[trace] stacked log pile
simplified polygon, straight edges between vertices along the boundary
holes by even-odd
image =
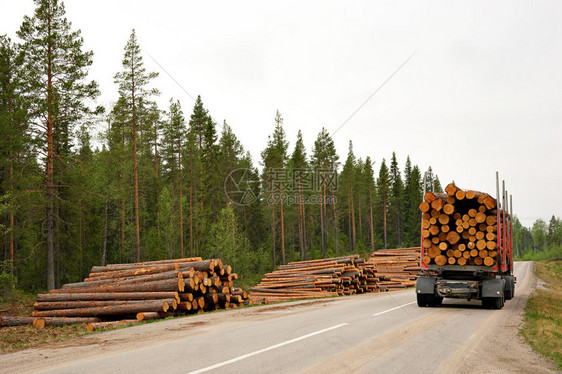
[[[370,256],[367,262],[373,264],[376,270],[375,277],[377,278],[379,287],[381,291],[388,291],[415,286],[417,275],[420,269],[419,265],[420,257],[420,247],[412,247],[408,248],[391,249],[374,251]]]
[[[230,308],[257,303],[266,300],[253,300],[242,290],[234,288],[233,281],[238,278],[229,265],[224,265],[220,259],[204,260],[200,257],[126,264],[113,264],[105,266],[94,266],[89,275],[83,282],[66,284],[59,289],[52,290],[47,294],[38,294],[31,319],[25,322],[32,323],[37,327],[53,324],[75,323],[79,322],[90,323],[89,330],[112,325],[105,322],[124,323],[133,319],[140,321],[150,319],[164,318],[168,316]]]
[[[349,295],[358,293],[378,291],[376,282],[374,265],[366,262],[356,254],[351,256],[294,262],[280,266],[276,271],[266,274],[260,283],[250,289],[252,298],[266,298],[271,302],[344,295]]]
[[[497,262],[497,207],[496,200],[488,194],[471,190],[464,191],[451,183],[445,189],[446,193],[439,193],[427,192],[419,208],[422,213],[422,232],[424,255],[422,260],[424,264],[435,264],[439,266],[449,265],[472,266],[494,266]]]

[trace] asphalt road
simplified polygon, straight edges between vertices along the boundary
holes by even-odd
[[[544,363],[519,340],[517,331],[522,309],[534,284],[531,262],[516,263],[515,272],[517,279],[516,297],[501,310],[483,310],[479,301],[445,300],[443,306],[434,308],[419,308],[415,301],[415,292],[411,290],[381,294],[368,294],[320,301],[285,304],[220,312],[161,322],[90,336],[67,346],[0,355],[0,372],[85,373],[290,373],[303,372],[316,373],[353,372],[362,373],[549,372]]]

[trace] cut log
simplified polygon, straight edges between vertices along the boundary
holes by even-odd
[[[456,193],[458,189],[454,184],[455,183],[451,183],[446,186],[445,191],[448,195],[449,196],[455,196]]]
[[[438,216],[438,221],[439,221],[441,225],[446,225],[448,224],[450,220],[450,216],[446,214],[440,214],[439,218]]]
[[[423,212],[428,212],[430,209],[430,204],[424,201],[425,202],[420,203],[419,208],[420,211]]]
[[[153,320],[165,318],[165,314],[157,312],[140,312],[136,314],[136,320],[138,321]]]
[[[59,326],[75,324],[82,324],[87,323],[85,324],[93,323],[102,321],[98,318],[92,317],[76,317],[72,318],[64,317],[37,317],[33,322],[33,326],[40,329],[46,326]]]
[[[50,310],[63,309],[84,308],[105,307],[109,306],[132,305],[136,305],[146,303],[146,300],[93,300],[89,301],[72,301],[50,302],[38,302],[34,303],[34,310]],[[161,302],[166,301],[169,305],[173,305],[175,298],[171,298],[169,299],[162,299]]]
[[[484,265],[487,266],[492,266],[494,263],[495,262],[493,258],[491,257],[485,257],[484,260]]]
[[[150,267],[150,266],[134,269],[117,271],[113,271],[97,272],[90,273],[89,277],[85,279],[85,281],[104,280],[102,279],[119,278],[153,274],[175,270],[179,270],[179,265],[175,264],[168,264],[170,265],[158,266]]]
[[[443,212],[448,215],[452,215],[454,213],[455,209],[454,205],[452,204],[445,204],[443,207]]]
[[[447,262],[447,258],[444,256],[442,255],[440,255],[435,258],[435,263],[439,266],[444,266]]]
[[[455,231],[449,231],[446,235],[446,239],[449,243],[453,245],[458,243],[460,239],[460,235]]]
[[[122,278],[111,278],[107,279],[64,284],[61,289],[77,288],[84,287],[92,287],[103,286],[113,284],[127,284],[134,283],[155,281],[167,279],[172,279],[183,278],[182,272],[175,270],[171,270],[173,271],[162,272],[154,274],[142,275],[128,277]]]
[[[144,303],[126,304],[118,306],[94,307],[87,308],[67,309],[40,311],[34,311],[32,314],[33,317],[68,317],[91,316],[98,316],[121,315],[135,314],[143,311],[166,312],[169,308],[169,303],[159,300],[157,301],[148,301]]]
[[[144,291],[151,292],[174,291],[184,292],[185,282],[181,279],[168,279],[166,280],[148,282],[119,285],[110,285],[102,287],[91,287],[63,289],[54,289],[50,291],[50,294],[61,293],[98,293],[121,292],[137,292]]]
[[[74,301],[107,300],[146,300],[165,299],[178,298],[178,292],[112,292],[110,293],[64,293],[42,294],[37,294],[37,302],[51,302]]]
[[[86,328],[87,331],[95,331],[109,327],[120,326],[128,325],[129,324],[134,324],[138,323],[138,321],[133,319],[125,319],[127,320],[114,321],[98,322],[88,323],[88,324]]]
[[[489,250],[495,250],[497,247],[497,243],[494,241],[487,241],[486,244],[486,248]]]

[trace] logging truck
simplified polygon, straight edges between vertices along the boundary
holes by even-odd
[[[433,307],[441,304],[444,298],[456,298],[469,300],[481,300],[483,308],[501,309],[506,301],[514,297],[515,289],[515,278],[513,274],[513,250],[512,199],[505,190],[505,181],[502,182],[502,194],[500,198],[499,176],[496,172],[496,199],[485,193],[460,189],[452,183],[447,186],[444,193],[424,192],[424,201],[419,205],[422,212],[422,235],[420,270],[416,283],[417,304],[421,307]]]

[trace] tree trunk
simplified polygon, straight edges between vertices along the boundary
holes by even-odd
[[[99,293],[122,292],[161,292],[166,291],[179,292],[183,292],[185,285],[184,279],[170,279],[148,282],[120,284],[115,284],[96,287],[83,287],[79,288],[57,289],[51,290],[51,294],[68,293]]]
[[[124,320],[115,321],[97,322],[92,322],[87,324],[86,330],[89,331],[94,331],[98,330],[112,326],[116,326],[129,324],[138,323],[139,321],[135,319],[126,319]]]
[[[383,208],[383,212],[384,218],[383,216],[384,222],[383,220],[384,230],[384,249],[387,249],[386,238],[386,198],[383,198],[383,202],[382,204]]]
[[[285,264],[285,251],[284,230],[284,224],[283,203],[283,196],[282,183],[280,183],[280,191],[279,200],[280,208],[281,238],[281,258],[282,264]]]
[[[372,202],[372,190],[370,185],[369,188],[369,204],[370,224],[370,231],[371,247],[371,251],[374,251],[374,228]]]
[[[168,299],[178,299],[179,295],[178,292],[170,291],[166,292],[118,292],[96,293],[65,293],[43,294],[37,294],[37,302],[51,302],[74,301],[111,300],[145,300]]]
[[[47,76],[47,130],[46,134],[47,138],[46,178],[46,228],[47,260],[47,289],[55,289],[55,274],[54,251],[54,227],[53,206],[54,202],[53,181],[53,164],[54,160],[53,137],[53,107],[52,98],[53,94],[52,89],[52,54],[51,45],[49,42],[47,52],[48,57]],[[50,19],[48,21],[48,35],[51,36]]]
[[[322,253],[323,257],[326,257],[327,244],[326,241],[326,225],[327,227],[326,218],[327,218],[326,211],[326,206],[325,202],[326,196],[326,188],[325,181],[326,173],[327,172],[323,171],[323,200],[321,203],[321,232],[322,242],[321,240],[322,248]]]
[[[137,153],[136,121],[135,91],[135,81],[134,68],[132,74],[132,115],[133,149],[133,163],[134,181],[134,185],[135,223],[136,254],[135,257],[137,262],[140,262],[140,240],[139,217],[139,211],[138,188],[138,176]]]
[[[98,307],[105,307],[146,304],[148,300],[90,300],[86,301],[82,300],[83,301],[70,301],[48,302],[38,302],[34,303],[34,310],[39,311],[48,311],[66,309],[95,308]],[[158,301],[168,303],[168,305],[173,305],[175,298],[170,298],[168,299],[158,299]]]
[[[181,153],[181,139],[178,142],[178,155],[179,177],[179,202],[180,224],[180,257],[184,258],[184,249],[183,226],[183,214],[182,191],[182,176]],[[190,255],[191,257],[191,252]]]
[[[83,323],[87,323],[99,321],[99,319],[91,317],[87,318],[50,318],[28,317],[20,317],[4,316],[0,316],[0,327],[11,326],[30,325],[32,324],[36,327],[41,328],[47,325],[57,325]]]
[[[103,267],[106,263],[107,251],[107,241],[108,221],[108,203],[107,198],[105,202],[104,216],[104,220],[103,241],[103,248],[102,255],[101,264]]]
[[[155,190],[156,188],[155,194],[156,198],[155,203],[156,217],[157,237],[160,238],[160,230],[158,216],[159,188],[159,182],[158,155],[158,151],[157,144],[158,134],[157,125],[155,125],[154,151],[155,151],[154,157],[155,177]]]
[[[352,231],[352,252],[354,252],[356,247],[356,228],[355,219],[354,204],[354,200],[352,184],[351,182],[350,187],[350,193],[351,211]]]
[[[276,238],[275,217],[275,206],[274,201],[273,184],[272,175],[270,175],[271,198],[272,199],[271,203],[272,215],[272,249],[273,261],[273,265],[272,269],[275,269],[276,263]]]
[[[73,309],[64,309],[44,311],[36,311],[31,314],[35,317],[68,317],[91,316],[100,316],[117,315],[134,314],[145,311],[156,312],[167,312],[170,306],[166,301],[159,300],[155,301],[149,301],[142,303],[126,304],[101,307],[89,307]]]
[[[334,194],[332,194],[332,205],[334,217],[334,223],[335,243],[335,251],[337,257],[339,250],[339,242],[338,221],[338,217],[336,205],[335,198]]]
[[[9,204],[10,208],[9,213],[9,220],[10,234],[9,245],[10,267],[10,274],[13,275],[14,273],[14,233],[13,235],[14,227],[14,215],[13,190],[14,192],[13,183],[13,157],[10,151],[10,165],[9,169],[10,187],[10,200]],[[10,138],[10,149],[11,151],[12,140]],[[11,104],[10,106],[10,113],[11,111]]]

